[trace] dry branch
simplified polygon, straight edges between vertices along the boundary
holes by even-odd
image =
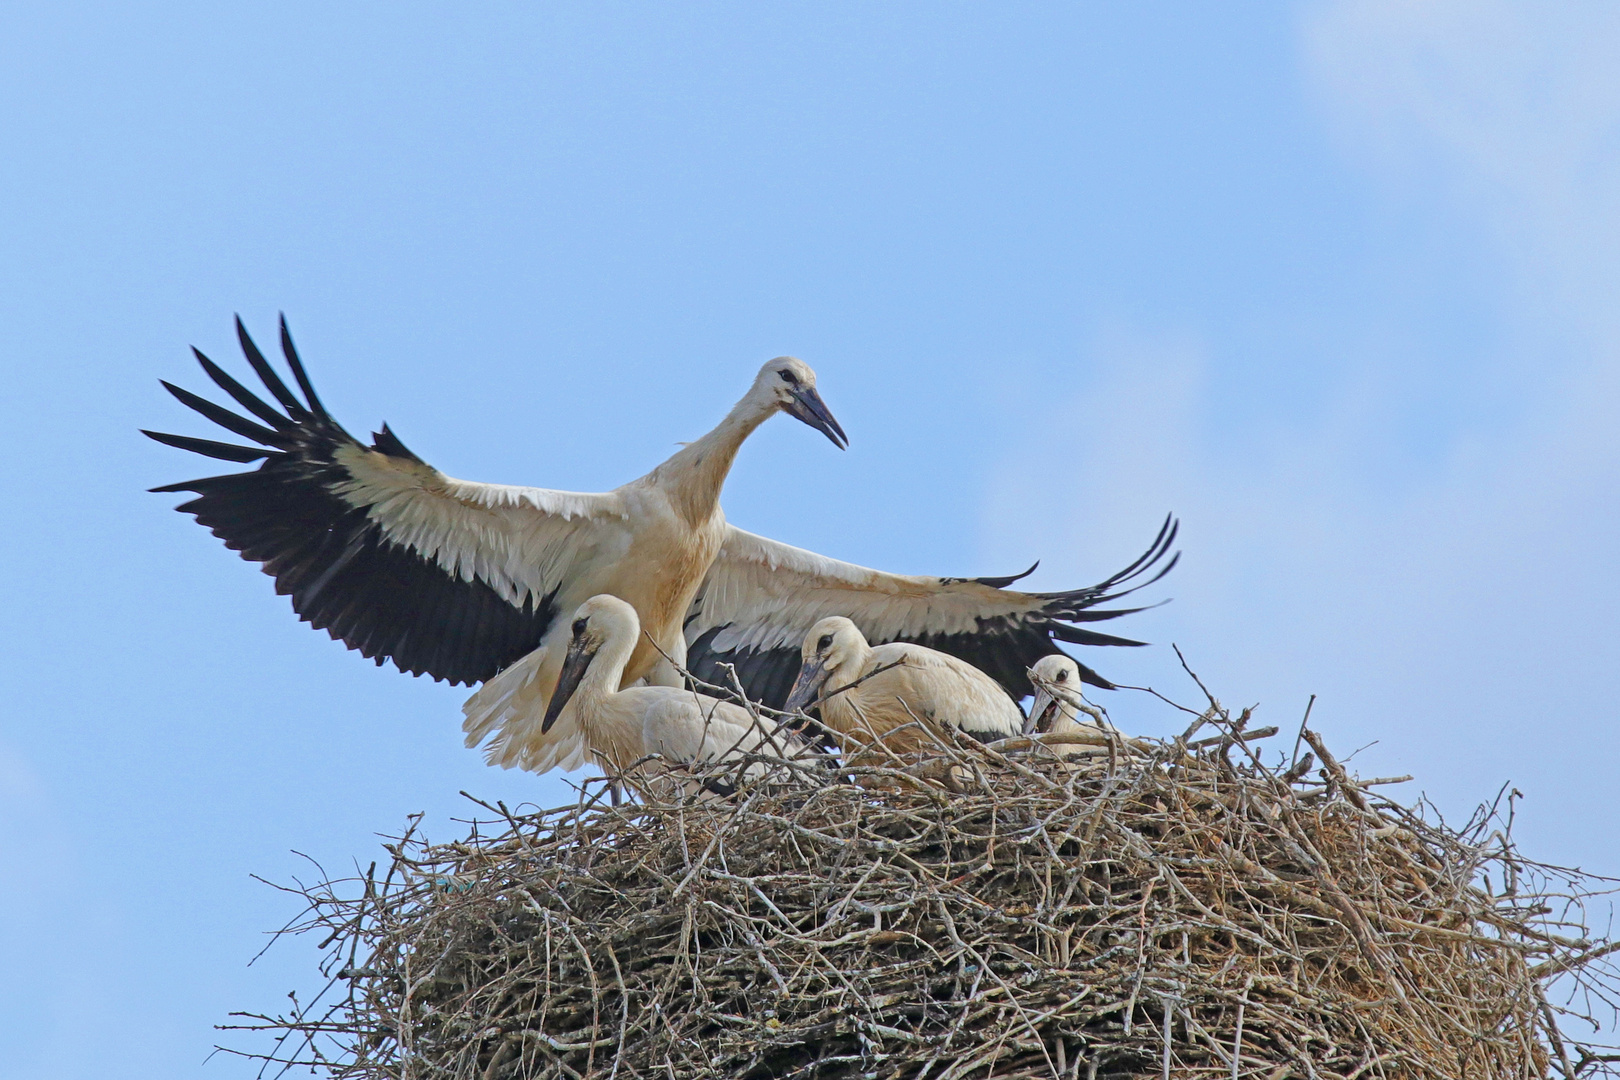
[[[1560,1033],[1572,1015],[1551,1002],[1612,1000],[1611,945],[1587,932],[1583,904],[1608,883],[1524,861],[1493,807],[1456,830],[1351,778],[1314,732],[1303,733],[1323,767],[1315,783],[1265,767],[1248,735],[1215,704],[1174,742],[1114,738],[1108,756],[1064,760],[1037,739],[941,748],[955,791],[892,769],[800,770],[793,784],[745,786],[733,797],[603,807],[601,800],[520,816],[497,804],[463,841],[432,845],[411,832],[391,846],[388,873],[301,887],[309,908],[293,929],[326,938],[328,993],[281,1016],[244,1016],[236,1026],[272,1033],[276,1041],[256,1053],[270,1069],[308,1065],[353,1080],[510,1080],[514,1078],[857,1077],[956,1080],[967,1077],[1506,1078],[1610,1075],[1612,1056]],[[1223,737],[1188,742],[1206,724]]]

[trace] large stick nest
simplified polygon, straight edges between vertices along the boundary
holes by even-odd
[[[491,1080],[537,1077],[931,1077],[1501,1078],[1611,1075],[1607,1057],[1569,1040],[1558,1025],[1610,1005],[1610,946],[1587,931],[1585,905],[1606,883],[1523,860],[1507,835],[1510,799],[1451,829],[1430,808],[1401,806],[1350,777],[1310,732],[1319,772],[1264,766],[1252,735],[1213,704],[1189,733],[1170,742],[1099,736],[1075,758],[1024,740],[946,748],[925,767],[806,771],[799,780],[613,806],[590,784],[576,806],[525,814],[498,807],[462,841],[430,845],[412,829],[392,845],[386,869],[294,888],[310,906],[290,929],[322,934],[328,990],[282,1016],[246,1016],[235,1026],[272,1032],[263,1061],[323,1068],[335,1077]]]

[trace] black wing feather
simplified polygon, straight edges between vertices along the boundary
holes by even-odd
[[[205,371],[214,382],[234,398],[238,403],[275,429],[282,431],[291,430],[296,424],[280,414],[225,372],[198,350],[193,347],[193,353]]]
[[[167,445],[217,459],[243,463],[249,463],[269,456],[270,451],[210,440],[170,434],[141,429],[142,434]],[[172,485],[150,490],[160,492],[189,490],[180,485]]]
[[[1020,573],[999,577],[981,577],[974,579],[977,583],[998,589],[1005,588],[1018,581],[1032,574],[1039,567],[1039,559],[1027,569]]]
[[[373,433],[373,448],[389,456],[402,458],[418,463],[425,464],[422,459],[407,448],[391,430],[385,422],[379,432]]]
[[[234,321],[240,345],[248,362],[263,383],[294,421],[303,421],[308,415],[307,411],[287,387],[270,365],[249,335],[239,316]]]
[[[303,392],[309,407],[316,416],[324,418],[329,416],[315,392],[292,341],[285,316],[283,313],[279,319],[280,341],[284,356],[299,386]]]
[[[1016,574],[1001,576],[988,576],[972,578],[959,578],[947,577],[939,579],[942,584],[952,584],[970,581],[993,588],[1003,589],[1033,573],[1039,566],[1039,560],[1024,571]]]
[[[402,670],[457,684],[482,682],[538,646],[555,615],[555,594],[515,606],[482,580],[456,577],[412,549],[389,540],[367,512],[336,495],[335,488],[350,478],[334,455],[340,446],[358,444],[324,409],[282,323],[283,350],[305,401],[301,404],[271,368],[238,319],[237,329],[247,361],[286,414],[280,414],[198,353],[207,374],[269,429],[182,389],[164,384],[181,402],[234,433],[264,444],[267,450],[149,431],[151,439],[225,461],[265,461],[255,470],[166,485],[153,491],[194,493],[197,497],[178,507],[275,579],[276,593],[288,596],[300,618],[380,664],[389,659]],[[420,461],[384,426],[371,450]]]
[[[688,645],[687,668],[695,677],[711,684],[730,689],[731,683],[724,665],[731,664],[748,696],[770,708],[779,709],[785,704],[801,665],[800,650],[796,647],[765,649],[742,647],[726,652],[715,651],[714,638],[731,624],[710,628]]]
[[[164,380],[160,380],[160,384],[183,404],[230,431],[266,446],[275,446],[277,442],[277,432],[243,418],[216,404]]]

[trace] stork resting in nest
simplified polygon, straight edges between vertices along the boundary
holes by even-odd
[[[897,642],[871,646],[851,619],[835,616],[818,621],[803,640],[801,669],[785,706],[791,711],[818,703],[821,723],[841,736],[845,748],[882,746],[878,754],[912,759],[939,745],[941,727],[987,742],[1021,733],[1024,714],[1002,686],[975,667],[948,654],[911,643]],[[857,750],[852,759],[866,760],[873,755]]]
[[[1108,731],[1114,730],[1103,713],[1083,698],[1081,672],[1076,661],[1064,654],[1052,654],[1041,659],[1030,668],[1031,679],[1036,691],[1023,729],[1025,734],[1065,734],[1084,729]]]
[[[633,686],[621,689],[624,672],[642,633],[634,607],[615,596],[597,595],[578,607],[570,627],[570,638],[558,680],[541,726],[548,731],[570,702],[588,750],[606,770],[638,787],[671,787],[669,768],[723,762],[748,754],[768,758],[810,758],[814,754],[796,734],[739,705],[671,686]],[[755,779],[768,773],[770,766],[756,761],[743,768],[746,776]],[[655,755],[662,759],[658,764],[646,760]]]

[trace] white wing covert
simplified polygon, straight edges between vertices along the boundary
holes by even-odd
[[[990,675],[1017,700],[1032,692],[1026,669],[1043,656],[1061,651],[1056,641],[1090,645],[1135,646],[1143,642],[1090,630],[1081,625],[1135,613],[1143,608],[1098,608],[1163,578],[1180,558],[1172,550],[1179,523],[1167,516],[1152,545],[1133,563],[1096,585],[1064,592],[1026,593],[1006,588],[1035,569],[1007,577],[957,578],[892,574],[825,557],[732,527],[687,616],[688,668],[700,678],[725,684],[720,664],[732,664],[749,695],[774,708],[785,702],[799,666],[803,637],[820,618],[837,614],[852,619],[873,646],[892,641],[910,641],[958,657]],[[1085,680],[1103,688],[1113,684],[1082,664]]]

